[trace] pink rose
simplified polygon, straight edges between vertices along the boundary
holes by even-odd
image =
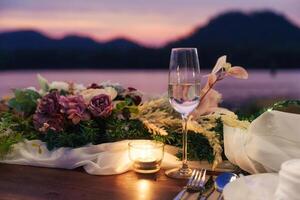
[[[109,117],[112,112],[113,106],[110,96],[109,96],[105,94],[101,94],[92,98],[88,106],[89,111],[91,112],[94,117],[99,117],[104,118]]]

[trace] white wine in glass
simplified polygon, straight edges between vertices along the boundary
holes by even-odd
[[[187,125],[189,116],[195,108],[199,105],[200,101],[200,93],[201,89],[200,84],[201,79],[200,74],[200,69],[198,57],[197,50],[196,48],[176,48],[172,49],[170,62],[168,94],[170,103],[174,110],[181,114],[183,122],[182,151],[182,166],[179,168],[177,168],[166,171],[166,175],[173,178],[178,178],[185,179],[190,177],[192,170],[188,167],[187,158]]]

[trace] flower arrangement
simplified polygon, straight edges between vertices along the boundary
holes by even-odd
[[[90,143],[97,144],[127,139],[145,139],[152,138],[176,146],[181,146],[181,120],[177,113],[173,111],[168,102],[167,98],[163,97],[147,101],[142,101],[142,94],[133,87],[125,88],[118,84],[104,83],[93,83],[87,87],[80,84],[54,81],[50,83],[38,74],[40,89],[31,88],[15,90],[13,96],[3,98],[0,103],[0,154],[2,158],[9,153],[15,144],[25,139],[29,140],[38,139],[46,142],[48,149],[63,147],[79,147]],[[245,128],[249,125],[249,121],[240,121],[235,114],[227,110],[217,108],[222,96],[212,88],[215,84],[228,76],[245,79],[249,76],[242,67],[232,67],[226,60],[226,56],[222,56],[218,60],[211,73],[207,77],[207,82],[201,92],[201,103],[191,116],[188,123],[189,137],[189,159],[206,160],[213,163],[213,169],[224,159],[222,135],[224,123]]]

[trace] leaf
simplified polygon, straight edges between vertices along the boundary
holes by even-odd
[[[22,141],[23,139],[22,135],[19,133],[14,133],[7,136],[4,136],[0,138],[0,159],[3,159],[12,149],[14,144],[15,144]]]
[[[49,90],[50,89],[48,80],[39,74],[37,75],[37,79],[41,89],[42,89],[43,92],[48,92]]]
[[[128,108],[131,113],[137,114],[139,110],[138,109],[136,106],[132,106],[128,107]]]
[[[240,79],[248,79],[248,75],[247,71],[242,67],[236,66],[235,67],[231,67],[227,72],[227,74],[233,77]]]
[[[8,103],[9,107],[13,108],[14,109],[18,112],[23,113],[27,115],[34,113],[35,110],[37,105],[37,101],[40,97],[40,95],[36,92],[32,90],[27,89],[25,90],[16,90],[14,91],[15,97],[9,100]]]
[[[226,55],[222,55],[224,56],[219,57],[214,67],[215,68],[213,68],[211,73],[215,74],[216,73],[222,69],[226,63],[227,56]]]
[[[126,107],[126,103],[122,101],[123,102],[121,102],[117,104],[116,103],[116,108],[117,110],[121,110]]]
[[[22,118],[14,116],[13,114],[9,112],[4,112],[6,113],[0,113],[0,160],[4,158],[12,149],[14,144],[15,144],[23,140],[23,134],[25,133],[21,132],[27,128],[23,128],[24,121]]]
[[[127,97],[125,99],[125,104],[128,106],[133,104],[134,103],[132,99],[133,98]]]

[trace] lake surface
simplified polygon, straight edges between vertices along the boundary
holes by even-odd
[[[168,71],[158,70],[160,71],[142,70],[92,70],[82,71],[78,70],[58,71],[59,70],[51,71],[8,71],[0,72],[0,96],[10,93],[13,88],[22,88],[30,86],[38,86],[36,78],[36,74],[39,73],[50,81],[58,80],[59,81],[73,81],[78,83],[89,84],[95,82],[97,83],[109,80],[112,82],[117,82],[127,87],[127,86],[134,87],[148,94],[153,95],[163,94],[167,91],[168,75]],[[249,71],[249,80],[242,80],[231,78],[221,81],[216,88],[223,96],[223,101],[227,104],[238,104],[241,102],[248,102],[254,100],[281,98],[284,99],[300,99],[300,70],[288,71],[279,71],[275,74],[270,74],[269,71],[260,71]],[[207,75],[208,71],[207,70],[202,73]]]

